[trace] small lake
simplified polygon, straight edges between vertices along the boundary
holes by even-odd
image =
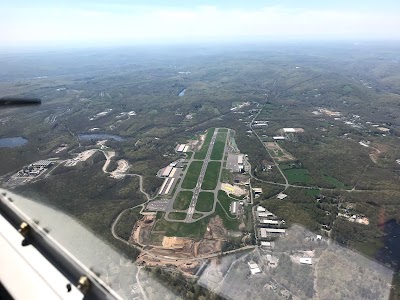
[[[384,224],[384,228],[383,229],[386,235],[383,239],[384,244],[383,248],[379,250],[375,258],[379,261],[383,263],[397,271],[400,270],[400,224],[394,220],[390,220]]]
[[[28,141],[25,139],[21,137],[12,137],[10,138],[0,138],[0,148],[12,148],[21,146],[27,143]]]
[[[187,89],[186,88],[182,90],[178,95],[180,97],[184,96],[185,93]]]
[[[124,139],[124,138],[117,135],[108,134],[102,133],[91,133],[89,134],[78,134],[78,138],[81,140],[106,140],[123,141]]]

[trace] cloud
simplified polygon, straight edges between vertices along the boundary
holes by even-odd
[[[34,8],[4,12],[0,16],[0,25],[3,29],[0,33],[0,39],[2,43],[17,44],[54,41],[59,42],[90,42],[115,41],[127,43],[149,41],[194,41],[200,39],[225,39],[254,38],[263,37],[275,39],[283,39],[300,37],[309,38],[322,38],[326,37],[339,38],[400,38],[400,19],[396,13],[382,13],[347,11],[322,9],[318,10],[292,9],[279,5],[275,5],[253,10],[223,9],[212,6],[200,6],[192,8],[175,8],[132,6],[128,6],[124,8],[106,10],[67,8],[63,9],[51,8]]]

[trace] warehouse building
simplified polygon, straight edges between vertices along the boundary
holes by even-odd
[[[260,237],[263,238],[267,238],[272,236],[281,235],[286,233],[286,230],[284,229],[266,228],[260,228]]]
[[[164,177],[168,177],[170,174],[173,168],[172,166],[167,166],[162,172],[161,176]]]

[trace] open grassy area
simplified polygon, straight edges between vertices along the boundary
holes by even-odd
[[[316,196],[320,194],[322,192],[318,189],[306,189],[305,192],[306,195],[311,196]]]
[[[204,212],[208,212],[212,210],[214,202],[214,194],[210,192],[200,192],[199,195],[196,205],[196,210],[199,211]]]
[[[189,223],[171,222],[165,220],[162,215],[161,215],[154,227],[154,231],[164,231],[166,236],[188,237],[201,239],[204,236],[208,222],[210,217],[207,217],[193,223]]]
[[[224,168],[222,169],[221,178],[221,182],[224,182],[232,184],[233,182],[232,177],[232,173],[228,170]]]
[[[293,184],[294,183],[308,183],[312,181],[312,179],[310,175],[309,176],[309,171],[306,169],[285,169],[287,170],[283,170],[283,171],[289,182],[289,183]]]
[[[169,218],[177,220],[183,220],[185,219],[187,214],[186,213],[178,212],[170,212],[168,215]]]
[[[218,181],[221,164],[220,162],[215,162],[211,161],[208,165],[201,188],[205,190],[212,190],[216,188]]]
[[[212,128],[208,129],[206,137],[202,147],[199,151],[195,153],[194,158],[197,159],[205,159],[207,151],[208,151],[209,145],[213,135],[215,128]]]
[[[347,186],[342,182],[331,176],[327,175],[324,174],[323,176],[325,180],[326,181],[331,184],[335,186],[335,188],[342,189],[350,188]]]
[[[218,199],[222,205],[225,210],[229,213],[230,202],[235,201],[229,197],[224,191],[220,190],[219,192],[218,190]]]
[[[203,216],[203,214],[199,213],[194,213],[192,216],[193,219],[197,219]]]
[[[198,161],[193,161],[190,165],[183,182],[182,184],[182,188],[187,189],[191,189],[195,188],[203,163],[204,162]]]
[[[179,192],[174,202],[173,207],[174,209],[183,210],[188,209],[190,204],[190,202],[193,196],[193,193],[190,191],[183,191]]]
[[[221,206],[218,202],[217,204],[215,213],[219,216],[220,216],[226,229],[235,231],[239,230],[240,220],[238,219],[231,219],[227,217],[227,216],[221,207]],[[229,215],[229,212],[228,213]]]
[[[228,133],[218,132],[217,135],[213,148],[211,155],[211,160],[221,160],[223,157],[225,145],[226,138]]]

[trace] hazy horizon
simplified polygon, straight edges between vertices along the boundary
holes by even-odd
[[[60,1],[56,3],[45,0],[40,0],[33,3],[26,1],[3,3],[1,13],[0,25],[3,29],[0,33],[0,47],[16,49],[30,47],[80,47],[146,45],[163,44],[240,42],[315,41],[337,40],[346,41],[400,41],[400,20],[399,16],[400,4],[393,0],[373,1],[364,1],[356,0],[351,2],[340,0],[330,3],[322,3],[312,0],[299,3],[292,0],[253,1],[250,3],[242,1],[220,1],[216,4],[203,1],[171,1],[167,3],[160,1],[139,1],[131,2],[123,0],[110,2],[85,0],[81,1]]]

